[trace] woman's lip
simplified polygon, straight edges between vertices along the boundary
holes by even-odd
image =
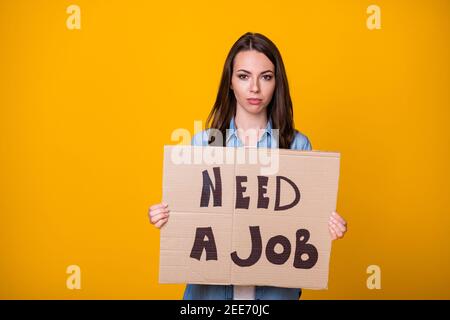
[[[260,104],[262,101],[262,99],[247,99],[250,104],[255,105]]]

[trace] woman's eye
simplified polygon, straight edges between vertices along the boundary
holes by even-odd
[[[238,78],[243,80],[248,78],[248,75],[244,74],[240,74],[239,73]],[[274,77],[271,75],[265,75],[263,76],[264,80],[269,81]]]

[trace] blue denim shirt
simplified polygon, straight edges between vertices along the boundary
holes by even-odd
[[[189,284],[186,287],[183,298],[185,300],[233,300],[233,285],[215,285]],[[266,286],[255,286],[255,300],[298,300],[301,295],[301,288],[285,288]],[[264,132],[257,144],[257,147],[270,148],[278,148],[278,141],[272,130],[272,122],[270,118]],[[232,117],[226,139],[226,147],[242,147],[243,145],[238,136],[234,121]],[[312,150],[311,144],[308,138],[304,135],[297,131],[290,148],[294,150]],[[195,134],[192,140],[192,145],[199,146],[208,146],[208,131],[206,130]]]

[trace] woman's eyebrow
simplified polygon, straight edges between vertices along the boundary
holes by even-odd
[[[240,69],[236,71],[242,71],[246,73],[250,74],[252,73],[248,71],[243,69]],[[273,73],[273,71],[271,70],[266,70],[262,72],[259,74],[263,74],[269,72]]]

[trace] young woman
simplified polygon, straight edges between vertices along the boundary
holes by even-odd
[[[219,130],[204,130],[193,137],[192,144],[204,146],[221,144],[230,147],[252,146],[268,148],[279,148],[301,150],[311,150],[312,146],[308,138],[300,132],[294,129],[293,110],[286,73],[280,53],[274,43],[266,37],[257,33],[246,33],[238,39],[231,49],[226,59],[216,100],[207,120],[208,127]],[[184,299],[297,299],[301,296],[301,289],[283,288],[264,286],[203,285],[195,284],[188,284],[184,294]],[[150,207],[149,216],[151,223],[160,228],[169,220],[169,209],[168,204],[160,203]],[[347,230],[346,221],[336,212],[331,212],[329,222],[329,230],[332,240],[342,238]],[[217,132],[221,132],[222,136],[218,139]]]

